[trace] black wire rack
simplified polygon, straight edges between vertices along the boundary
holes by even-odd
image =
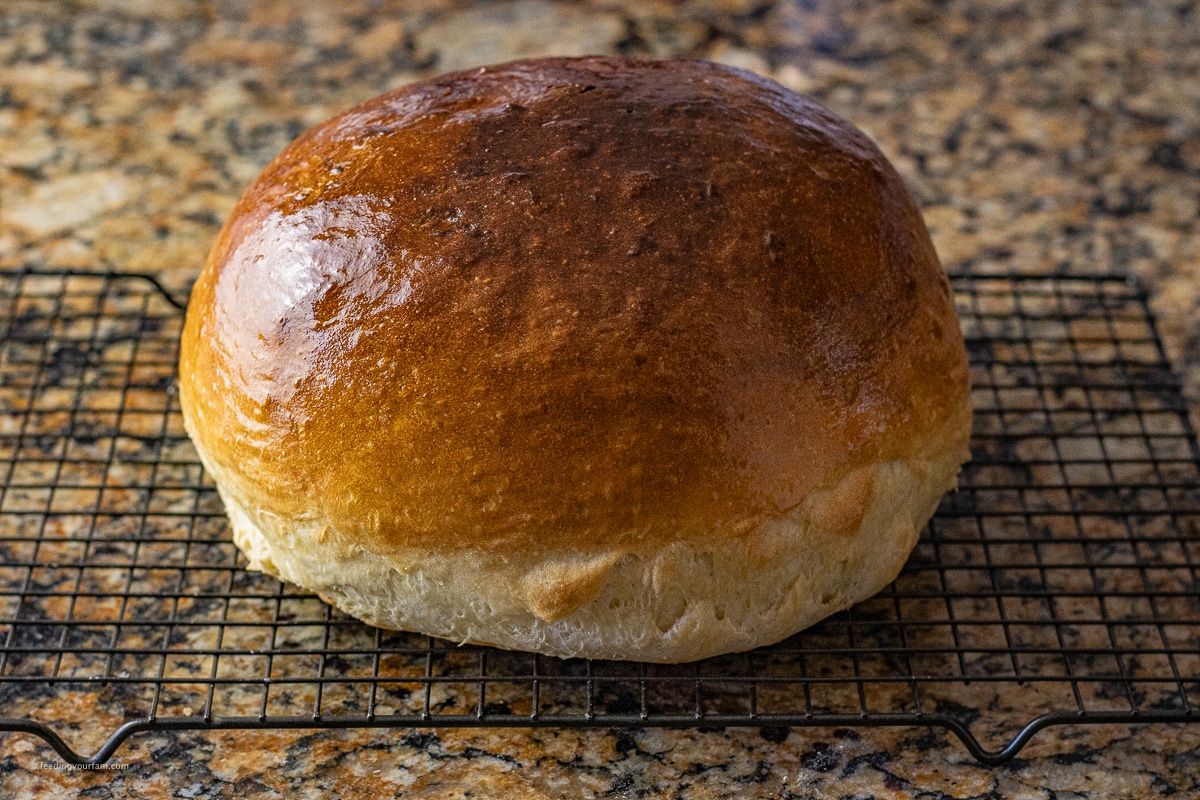
[[[146,277],[120,274],[0,273],[0,729],[41,736],[69,763],[104,762],[132,733],[191,729],[488,726],[940,726],[955,733],[978,761],[995,764],[1013,757],[1037,731],[1056,724],[1197,721],[1200,692],[1200,458],[1178,382],[1170,370],[1143,291],[1119,277],[952,276],[972,363],[975,436],[959,491],[946,497],[899,579],[881,594],[773,647],[675,666],[556,659],[371,629],[297,588],[243,569],[215,492],[183,431],[173,383],[182,313],[179,302]]]

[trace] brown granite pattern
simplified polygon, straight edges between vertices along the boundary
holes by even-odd
[[[401,797],[446,800],[464,798],[754,798],[888,800],[1089,800],[1100,798],[1194,797],[1200,790],[1200,733],[1195,726],[1064,728],[1033,741],[1021,757],[1001,768],[982,768],[940,734],[916,729],[753,730],[735,729],[707,732],[664,730],[463,730],[315,733],[246,731],[136,737],[120,751],[114,764],[128,768],[103,772],[62,772],[36,767],[48,754],[24,737],[8,736],[0,747],[0,790],[9,798],[91,797],[100,800],[123,797],[225,798]]]
[[[219,226],[246,184],[295,134],[329,114],[394,86],[440,71],[521,56],[597,52],[705,57],[753,69],[812,95],[871,134],[917,190],[944,264],[1028,272],[1129,270],[1151,286],[1164,337],[1197,409],[1200,385],[1200,15],[1194,2],[935,2],[846,3],[745,0],[548,2],[222,2],[86,0],[70,4],[0,0],[0,267],[119,269],[152,272],[184,288],[198,271]],[[0,795],[16,797],[224,797],[394,796],[651,797],[1071,798],[1189,796],[1200,795],[1200,731],[1195,726],[1056,728],[1038,735],[1015,762],[994,770],[975,765],[953,736],[924,730],[488,731],[230,732],[135,736],[115,758],[128,770],[73,774],[32,767],[52,752],[22,735],[0,737]],[[27,698],[48,720],[73,721],[72,740],[94,749],[118,720],[116,707],[51,695]]]

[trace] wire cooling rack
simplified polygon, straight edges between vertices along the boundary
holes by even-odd
[[[880,595],[775,646],[680,666],[563,660],[446,642],[366,627],[296,588],[243,569],[216,495],[183,431],[174,386],[181,306],[155,283],[137,275],[0,273],[0,717],[0,729],[40,735],[68,762],[104,762],[134,732],[194,729],[482,726],[940,726],[953,731],[980,762],[1010,759],[1041,728],[1060,723],[1196,721],[1200,696],[1200,459],[1177,381],[1169,369],[1142,291],[1115,277],[952,276],[972,364],[975,437],[959,493],[948,495],[899,579]]]

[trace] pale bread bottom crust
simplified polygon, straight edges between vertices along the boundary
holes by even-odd
[[[748,533],[709,550],[678,541],[648,556],[603,552],[521,560],[477,550],[377,554],[368,551],[321,519],[285,520],[244,503],[211,467],[232,524],[234,543],[249,557],[249,569],[263,571],[312,591],[350,615],[382,628],[415,631],[465,643],[478,643],[557,656],[678,663],[774,643],[879,592],[897,576],[944,492],[953,487],[966,453],[956,445],[933,461],[896,461],[874,464],[849,475],[833,488],[815,493],[785,517],[768,519]]]

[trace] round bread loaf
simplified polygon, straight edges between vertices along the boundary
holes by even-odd
[[[186,427],[220,492],[248,565],[313,590],[346,612],[378,626],[555,655],[679,662],[775,642],[880,590],[894,579],[969,452],[968,364],[948,284],[916,205],[899,176],[866,136],[815,103],[751,73],[703,62],[586,58],[513,62],[412,84],[341,113],[303,134],[272,162],[235,207],[193,291],[182,341],[181,396]]]

